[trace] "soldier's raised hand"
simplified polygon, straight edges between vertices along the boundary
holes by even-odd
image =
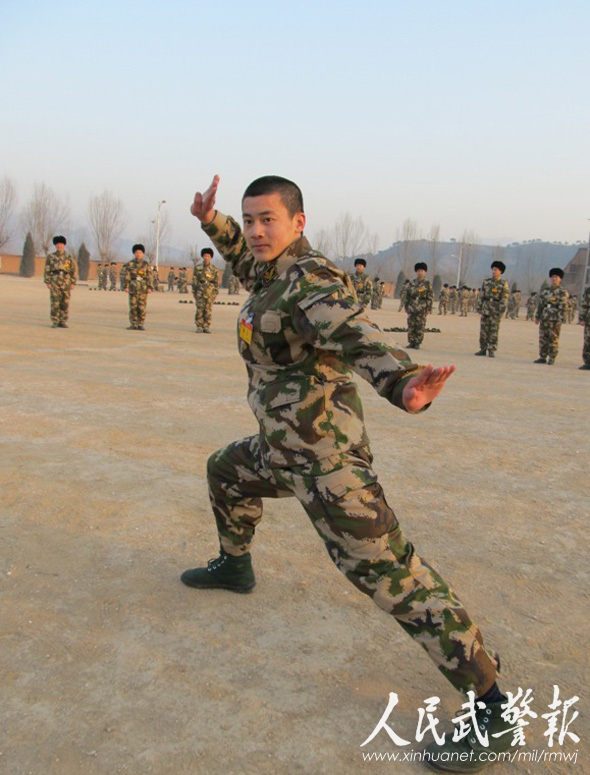
[[[215,213],[214,207],[218,185],[220,179],[218,175],[215,175],[211,184],[204,193],[196,192],[193,202],[190,208],[191,214],[200,220],[202,224],[206,224],[213,220]]]
[[[415,413],[419,411],[436,398],[443,388],[446,381],[456,369],[454,365],[435,368],[433,365],[428,365],[415,377],[410,380],[403,389],[403,402],[407,411],[411,413]]]

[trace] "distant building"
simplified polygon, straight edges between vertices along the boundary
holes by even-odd
[[[564,269],[564,275],[563,284],[572,295],[581,296],[587,286],[590,285],[590,266],[588,263],[588,247],[583,247],[578,249],[576,253]]]

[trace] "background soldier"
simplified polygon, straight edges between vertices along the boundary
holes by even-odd
[[[151,270],[152,268],[152,289],[156,292],[160,292],[159,275],[159,271],[157,265],[152,265]]]
[[[468,317],[469,290],[467,286],[463,285],[459,293],[459,302],[460,316],[464,317]]]
[[[495,261],[491,263],[492,277],[484,280],[478,300],[477,309],[481,316],[480,325],[480,350],[474,354],[485,357],[487,351],[489,357],[494,357],[498,346],[499,328],[501,319],[506,310],[509,293],[508,283],[501,279],[501,275],[505,272],[506,268],[504,263],[500,261]]]
[[[398,312],[402,311],[405,307],[405,303],[407,290],[410,284],[410,279],[405,279],[400,290],[400,303],[398,308]]]
[[[240,289],[240,283],[237,277],[231,275],[229,279],[228,290],[228,295],[239,295]]]
[[[548,274],[551,280],[551,287],[544,289],[540,292],[535,321],[539,326],[539,358],[533,362],[553,365],[558,354],[561,325],[565,318],[566,307],[569,296],[568,292],[560,286],[564,275],[563,269],[553,267]]]
[[[188,278],[187,271],[186,267],[179,268],[178,283],[178,287],[179,293],[184,294],[188,293]]]
[[[101,263],[98,268],[98,290],[107,290],[107,268],[105,264]]]
[[[441,315],[446,315],[448,306],[449,298],[449,288],[448,283],[445,283],[440,291],[439,297],[438,314]]]
[[[109,268],[109,278],[110,284],[109,291],[117,291],[117,271],[115,262],[111,262]]]
[[[430,281],[426,278],[427,264],[423,262],[415,263],[414,270],[417,276],[409,285],[406,292],[405,307],[408,316],[407,320],[408,334],[408,348],[419,349],[424,337],[427,316],[432,311],[433,299],[433,290]]]
[[[586,370],[590,370],[590,286],[588,286],[583,293],[579,313],[579,323],[584,325],[583,353],[582,351],[583,364],[579,369]]]
[[[123,265],[120,270],[119,275],[119,281],[120,291],[125,291],[126,283],[126,265]]]
[[[380,281],[379,277],[376,277],[373,285],[373,289],[371,297],[371,309],[380,309],[382,305],[382,301],[384,293],[384,282]]]
[[[455,315],[458,302],[458,291],[456,285],[452,285],[449,290],[449,311],[451,315]]]
[[[365,258],[358,258],[354,260],[355,273],[350,276],[351,281],[357,295],[358,301],[364,309],[370,303],[373,290],[373,284],[369,277],[365,274],[366,262]]]
[[[200,251],[203,263],[194,269],[192,281],[192,289],[196,305],[195,322],[197,333],[210,333],[213,303],[219,292],[219,274],[217,268],[210,263],[213,256],[213,249],[205,248]]]
[[[71,290],[76,282],[76,263],[73,257],[65,252],[66,238],[61,235],[53,237],[53,244],[57,250],[46,257],[43,279],[50,292],[50,315],[53,327],[68,328],[67,323]]]
[[[526,318],[527,322],[529,320],[534,321],[535,314],[537,305],[537,292],[532,292],[529,296],[526,307],[527,313]]]
[[[174,291],[175,271],[174,267],[173,266],[169,271],[167,277],[168,289],[169,293]]]
[[[145,248],[143,244],[135,244],[132,249],[134,257],[126,264],[126,285],[125,289],[129,295],[129,316],[130,324],[127,330],[145,330],[144,326],[146,314],[147,294],[152,290],[152,271],[149,263],[145,258]]]

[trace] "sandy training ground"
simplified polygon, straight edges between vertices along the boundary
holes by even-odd
[[[235,345],[236,306],[215,306],[211,336],[194,334],[192,296],[150,294],[145,332],[127,331],[127,296],[121,293],[74,289],[68,330],[49,328],[49,294],[40,280],[0,276],[1,393],[0,646],[0,770],[7,775],[276,775],[401,775],[425,772],[421,763],[363,761],[363,752],[419,752],[432,735],[416,743],[418,710],[429,696],[438,695],[441,726],[460,706],[462,700],[394,621],[353,588],[334,567],[296,500],[267,501],[253,552],[258,584],[252,595],[188,589],[179,582],[179,573],[217,555],[216,535],[208,501],[204,466],[212,451],[257,429],[245,399],[246,375]],[[389,501],[416,548],[449,580],[483,631],[487,645],[502,654],[504,690],[533,689],[525,751],[579,752],[577,761],[498,764],[490,771],[497,774],[588,773],[588,539],[590,372],[581,371],[582,328],[564,325],[556,366],[536,365],[538,328],[522,319],[502,322],[498,358],[477,358],[479,317],[430,316],[429,326],[441,327],[413,357],[423,363],[455,363],[458,370],[439,399],[422,416],[408,416],[386,403],[365,383],[361,387],[376,466]],[[569,728],[582,739],[549,749],[545,733],[555,684],[562,700],[581,697],[568,714],[581,713]],[[412,745],[398,749],[384,731],[362,749],[385,709],[390,691],[400,696],[388,723]],[[397,301],[388,300],[372,317],[383,327],[406,325]]]

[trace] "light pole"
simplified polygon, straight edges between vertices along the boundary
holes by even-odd
[[[156,269],[160,268],[159,267],[159,247],[160,225],[160,210],[162,205],[166,203],[166,200],[162,200],[158,202],[157,208],[156,231],[156,240],[155,263]]]

